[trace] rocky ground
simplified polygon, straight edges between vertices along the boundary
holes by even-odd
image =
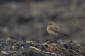
[[[0,41],[0,56],[85,56],[85,52],[84,51],[85,47],[81,45],[81,44],[76,41],[72,41],[66,42],[62,40],[58,40],[57,42],[53,41],[46,40],[45,42],[41,42],[41,43],[36,41],[28,40],[21,40],[19,41],[12,39],[9,37],[8,39],[4,40],[5,39],[1,40]]]

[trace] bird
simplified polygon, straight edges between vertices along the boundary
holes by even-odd
[[[68,35],[69,32],[69,30],[70,29],[66,28],[66,26],[61,23],[57,22],[59,23],[56,23],[52,21],[50,21],[49,23],[48,21],[47,27],[47,31],[49,35],[60,36],[58,35],[67,36],[68,38],[69,34]]]

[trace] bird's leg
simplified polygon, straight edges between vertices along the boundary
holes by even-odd
[[[52,36],[51,42],[52,42],[56,43],[59,39],[60,38],[56,36]]]

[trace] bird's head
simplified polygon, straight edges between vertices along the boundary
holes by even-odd
[[[49,26],[53,25],[56,26],[56,23],[51,21],[50,23],[49,21],[47,25]]]

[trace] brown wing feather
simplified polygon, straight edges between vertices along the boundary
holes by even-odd
[[[60,33],[56,27],[55,28],[51,27],[50,29],[56,33],[57,34],[65,36],[70,36],[67,34],[65,34],[61,32]]]

